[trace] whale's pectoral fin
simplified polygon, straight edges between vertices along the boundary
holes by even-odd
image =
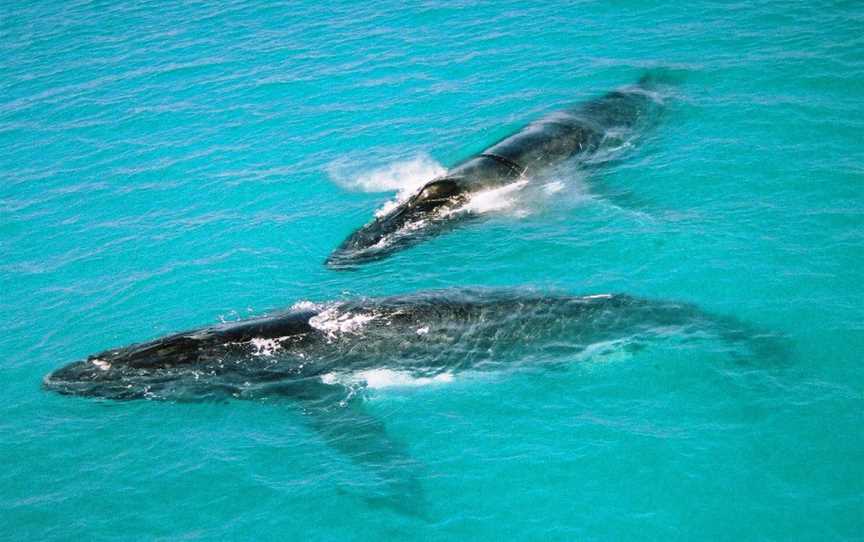
[[[310,426],[324,438],[325,442],[371,474],[368,490],[363,492],[365,500],[411,515],[423,515],[423,493],[418,479],[420,463],[410,456],[403,446],[388,435],[384,423],[364,410],[362,398],[357,396],[353,390],[339,384],[327,384],[317,380],[305,382],[302,390],[290,390],[290,398],[299,404]]]
[[[792,345],[787,336],[773,332],[767,331],[741,321],[734,317],[728,316],[705,315],[714,327],[716,335],[728,345],[730,354],[738,363],[749,363],[757,359],[759,365],[763,367],[767,364],[779,366],[786,365],[791,361],[793,353]]]

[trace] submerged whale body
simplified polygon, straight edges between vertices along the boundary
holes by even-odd
[[[458,164],[441,177],[430,181],[400,204],[355,231],[328,258],[325,264],[334,269],[349,268],[358,264],[383,258],[398,250],[411,246],[473,215],[465,206],[473,194],[513,183],[567,160],[588,161],[599,152],[621,140],[609,135],[632,133],[649,122],[660,104],[657,92],[657,74],[647,74],[636,84],[620,88],[588,102],[547,116],[494,144],[484,151]]]
[[[635,349],[661,338],[680,340],[715,338],[735,346],[747,345],[754,334],[736,320],[706,314],[691,305],[667,301],[652,301],[624,295],[568,296],[518,291],[478,290],[445,290],[403,296],[346,301],[317,305],[306,303],[272,316],[216,325],[102,352],[58,369],[44,377],[44,387],[60,394],[116,400],[150,399],[187,402],[232,399],[284,399],[299,406],[307,422],[329,444],[381,480],[379,497],[389,506],[415,513],[422,498],[416,461],[387,433],[383,424],[363,409],[363,389],[384,380],[433,382],[450,380],[460,373],[498,371],[529,366],[554,367],[592,355],[602,349]]]

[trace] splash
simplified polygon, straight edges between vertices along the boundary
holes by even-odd
[[[346,166],[344,161],[335,162],[328,167],[328,173],[331,179],[338,185],[348,190],[364,192],[376,192],[397,191],[394,199],[388,201],[374,213],[376,217],[384,216],[431,180],[446,173],[447,169],[426,153],[419,153],[410,159],[394,162],[378,168],[362,172],[352,170]]]
[[[529,183],[529,180],[524,178],[517,181],[497,188],[481,191],[476,193],[469,199],[464,208],[467,211],[480,214],[520,209],[520,193],[525,186]]]
[[[360,171],[352,170],[342,162],[335,162],[328,167],[328,173],[331,179],[338,185],[349,190],[364,192],[376,192],[395,191],[406,196],[423,185],[430,180],[446,173],[446,168],[425,153],[419,153],[409,159],[395,162],[367,171]]]

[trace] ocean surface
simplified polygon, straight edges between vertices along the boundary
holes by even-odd
[[[681,8],[640,2],[262,2],[0,1],[0,540],[863,540],[864,526],[864,5],[853,1],[691,2]],[[614,293],[690,303],[784,340],[783,358],[731,355],[717,342],[657,341],[640,350],[607,348],[560,359],[555,368],[419,379],[384,371],[367,377],[361,405],[416,462],[416,493],[404,507],[374,499],[378,475],[327,443],[291,401],[118,402],[62,396],[42,389],[45,374],[89,354],[191,328],[261,315],[293,305],[464,287],[586,295]],[[344,238],[386,204],[534,119],[632,82],[648,71],[662,71],[671,82],[657,124],[593,167],[562,170],[486,201],[476,222],[352,271],[328,270],[322,262]],[[531,357],[528,342],[508,349],[508,360]]]

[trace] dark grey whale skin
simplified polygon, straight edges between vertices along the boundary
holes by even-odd
[[[635,344],[665,333],[704,334],[740,343],[746,336],[746,327],[736,321],[703,313],[692,305],[671,301],[648,300],[616,293],[590,296],[548,295],[516,290],[479,290],[451,289],[391,297],[345,301],[177,333],[150,341],[105,351],[57,369],[44,378],[44,388],[61,394],[117,400],[150,399],[188,401],[277,397],[306,399],[349,395],[343,384],[326,383],[325,375],[384,369],[424,376],[475,369],[499,370],[526,357],[534,359],[567,357],[595,344],[623,339]]]
[[[448,372],[517,370],[522,367],[561,367],[592,346],[617,342],[635,350],[664,337],[698,341],[713,337],[734,349],[758,352],[758,335],[735,319],[707,314],[687,303],[648,300],[619,294],[583,296],[541,294],[533,291],[453,289],[382,298],[361,299],[281,312],[271,316],[211,326],[99,353],[55,370],[43,379],[44,389],[64,395],[119,401],[143,399],[183,402],[222,401],[233,399],[284,401],[301,409],[305,421],[329,444],[379,480],[375,494],[362,497],[411,515],[422,514],[421,468],[400,443],[390,438],[383,423],[365,410],[358,385],[331,377],[384,368],[426,378]],[[341,325],[353,321],[361,322],[356,328],[330,329],[320,320]],[[274,351],[261,353],[261,341]]]
[[[522,177],[529,177],[566,160],[586,161],[602,149],[610,131],[632,131],[649,124],[661,106],[656,91],[659,79],[656,73],[648,73],[635,84],[612,91],[600,97],[542,118],[492,145],[482,152],[457,164],[442,177],[432,180],[390,212],[374,219],[351,234],[327,259],[325,264],[332,269],[350,269],[359,264],[379,260],[450,228],[472,217],[470,213],[447,213],[461,206],[472,193],[509,184]],[[423,227],[411,228],[406,226],[421,223]]]
[[[642,344],[660,337],[695,338],[711,337],[756,352],[760,335],[735,318],[708,314],[691,304],[662,300],[649,300],[622,294],[606,294],[583,296],[541,293],[518,289],[457,289],[429,291],[390,297],[349,300],[289,310],[264,317],[209,326],[98,353],[55,370],[43,379],[44,388],[61,394],[117,400],[148,399],[186,401],[280,397],[291,399],[343,399],[351,393],[342,383],[328,382],[326,376],[384,369],[425,376],[469,370],[500,370],[525,360],[568,359],[593,345],[622,340],[630,344]]]

